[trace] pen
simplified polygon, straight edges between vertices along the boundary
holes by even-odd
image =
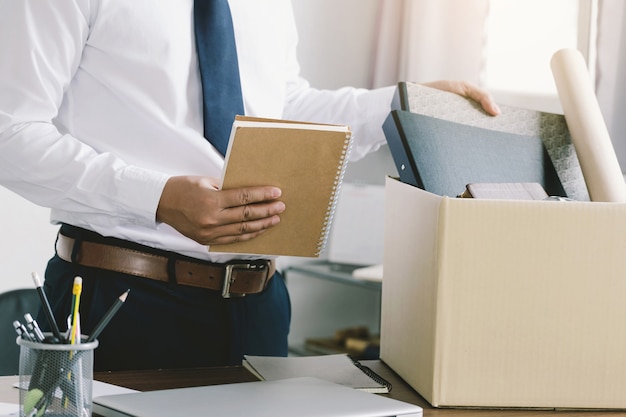
[[[91,342],[95,340],[124,303],[131,289],[129,289],[118,297],[114,303],[109,309],[91,333],[86,342]]]
[[[36,287],[39,297],[41,300],[44,312],[46,316],[54,336],[58,339],[59,343],[63,340],[58,327],[50,306],[49,302],[45,293],[42,286],[41,280],[39,276],[36,272],[32,272],[32,277]]]
[[[43,342],[45,337],[44,336],[39,327],[36,321],[35,321],[30,313],[25,313],[24,317],[26,321],[26,326],[29,331],[31,331],[35,338],[38,342]]]
[[[33,341],[32,337],[30,335],[24,325],[19,322],[20,321],[14,320],[13,325],[17,333],[21,338],[29,341]]]

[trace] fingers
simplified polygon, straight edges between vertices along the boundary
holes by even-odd
[[[279,224],[281,218],[277,215],[272,217],[255,220],[242,221],[221,226],[212,229],[211,236],[201,243],[208,245],[224,244],[244,241],[252,239],[259,236],[264,233],[269,229]]]
[[[472,83],[463,81],[455,81],[441,80],[423,84],[423,85],[454,93],[473,100],[480,104],[484,111],[491,115],[495,116],[501,113],[499,108],[494,99],[488,91],[479,87]]]
[[[274,187],[251,187],[223,191],[219,192],[219,204],[220,210],[216,217],[217,223],[212,227],[206,229],[206,243],[221,244],[249,240],[263,233],[268,229],[277,225],[281,221],[279,216],[286,208],[282,201],[276,200],[281,194],[281,190]]]
[[[500,114],[500,110],[491,94],[486,90],[479,87],[471,83],[463,82],[462,88],[464,92],[462,95],[478,102],[487,113],[494,116]]]
[[[236,207],[240,207],[252,204],[275,200],[281,196],[281,190],[276,187],[247,187],[245,188],[240,188],[221,191],[221,203],[220,205],[226,209]]]
[[[262,219],[270,218],[283,212],[286,208],[284,202],[280,201],[274,201],[258,200],[252,203],[246,201],[242,201],[241,204],[237,205],[230,204],[226,207],[222,206],[221,212],[219,214],[219,224],[226,224],[246,222]]]

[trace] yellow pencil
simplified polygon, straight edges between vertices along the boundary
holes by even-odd
[[[79,326],[79,311],[80,299],[82,291],[82,278],[78,276],[74,279],[72,290],[72,304],[70,332],[69,338],[71,344],[77,343],[77,339],[76,339]],[[69,404],[69,399],[65,392],[62,399],[63,408],[68,408]],[[72,380],[72,371],[68,369],[67,376],[67,380],[71,382]],[[72,361],[74,355],[74,351],[70,351],[69,357]],[[78,342],[80,342],[80,335],[78,335]]]
[[[78,322],[79,312],[80,297],[82,292],[82,277],[75,277],[72,292],[74,303],[73,301],[72,321],[70,339],[70,344],[75,344],[77,335],[76,335],[79,324]],[[80,335],[77,336],[80,338]]]

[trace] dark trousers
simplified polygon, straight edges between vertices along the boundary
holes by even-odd
[[[95,371],[219,366],[240,364],[243,354],[259,355],[286,356],[291,309],[287,290],[282,276],[276,272],[264,292],[239,298],[225,299],[216,291],[162,282],[94,268],[85,267],[67,262],[55,256],[48,263],[43,285],[62,333],[68,328],[66,321],[71,309],[73,280],[77,275],[84,279],[80,305],[81,334],[89,334],[116,299],[129,288],[128,299],[98,338],[99,344],[94,353],[94,367]],[[46,323],[45,318],[38,318],[43,328]]]

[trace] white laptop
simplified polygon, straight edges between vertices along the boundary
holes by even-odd
[[[253,417],[291,417],[295,416],[304,417],[422,417],[422,409],[414,405],[375,394],[365,392],[312,377],[304,377],[280,380],[252,382],[166,390],[94,397],[93,402],[93,412],[104,417],[170,417],[180,415],[202,416],[206,415],[225,416],[229,415]]]

